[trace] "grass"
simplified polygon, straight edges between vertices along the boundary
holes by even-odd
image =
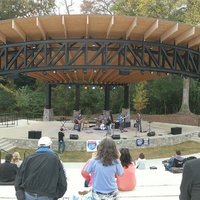
[[[183,143],[171,146],[154,147],[148,148],[138,148],[130,150],[132,156],[135,161],[137,159],[140,152],[143,152],[145,155],[146,159],[151,159],[160,158],[171,157],[175,152],[178,148],[181,151],[183,156],[200,152],[200,144],[197,142],[192,141],[188,141]],[[60,157],[63,162],[84,162],[88,160],[91,156],[91,153],[89,153],[85,151],[67,151],[62,154],[60,154]],[[23,159],[25,154],[25,156],[26,156],[33,153],[36,150],[32,149],[24,149],[16,148],[11,151],[11,152],[18,151]]]

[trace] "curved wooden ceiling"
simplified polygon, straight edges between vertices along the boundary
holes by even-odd
[[[9,44],[13,44],[21,42],[26,42],[65,39],[107,39],[112,40],[114,39],[127,41],[129,40],[154,42],[179,46],[192,49],[198,52],[200,43],[200,28],[185,24],[172,21],[161,20],[153,18],[141,17],[100,15],[65,15],[61,16],[46,16],[27,18],[23,18],[0,21],[0,47]],[[150,74],[149,72],[138,70],[133,71],[125,76],[120,74],[118,69],[112,69],[104,70],[100,69],[94,70],[89,68],[86,72],[82,69],[76,68],[76,74],[72,66],[71,72],[69,69],[67,72],[59,71],[56,74],[54,71],[38,72],[30,72],[26,75],[52,83],[89,83],[93,82],[97,84],[105,84],[109,83],[120,84],[127,84],[137,82],[144,80],[151,80],[157,78],[158,74],[154,73]],[[159,76],[165,76],[165,73],[159,73]],[[79,64],[81,64],[81,60],[79,60]]]

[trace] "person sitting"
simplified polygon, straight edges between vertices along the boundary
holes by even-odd
[[[180,150],[176,150],[176,152],[175,156],[174,156],[167,160],[163,161],[163,165],[164,163],[165,170],[172,172],[174,167],[177,168],[182,168],[185,160],[185,158],[181,156],[181,152]]]
[[[18,171],[18,168],[16,164],[11,163],[13,157],[12,154],[6,154],[5,157],[5,162],[1,164],[0,165],[0,184],[13,185],[15,180],[16,175]]]
[[[136,166],[137,169],[146,169],[146,161],[144,153],[140,153],[138,159],[136,163],[137,163]]]
[[[130,154],[130,152],[128,148],[124,148],[120,149],[120,160],[124,170],[124,172],[122,176],[117,176],[116,175],[117,179],[118,190],[123,191],[130,191],[134,189],[136,185],[135,165],[132,158]]]
[[[11,160],[12,163],[17,165],[18,169],[19,168],[22,162],[21,159],[19,152],[14,152],[13,155],[12,162]]]

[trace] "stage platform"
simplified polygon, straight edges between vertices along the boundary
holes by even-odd
[[[111,135],[107,135],[107,130],[96,130],[97,126],[96,128],[93,124],[86,127],[79,132],[76,130],[74,130],[74,124],[70,121],[48,121],[18,120],[17,124],[7,126],[3,125],[0,125],[0,138],[4,138],[11,141],[14,146],[31,146],[31,148],[36,146],[38,140],[29,138],[29,132],[32,131],[41,132],[41,136],[48,136],[52,138],[55,150],[57,149],[58,133],[61,127],[63,127],[65,136],[66,148],[67,151],[74,150],[78,150],[82,151],[86,150],[86,141],[91,140],[101,140],[107,136],[117,135],[121,137],[115,140],[119,148],[122,147],[135,148],[138,146],[156,146],[171,145],[183,142],[191,139],[194,135],[198,136],[200,131],[200,127],[196,126],[191,126],[185,125],[154,122],[148,123],[150,122],[142,121],[143,132],[141,134],[133,125],[135,121],[131,121],[131,127],[127,127],[124,132],[121,133],[119,129],[111,129]],[[79,135],[77,140],[70,139],[70,134]],[[175,130],[177,129],[182,131],[176,135],[172,134],[172,129]],[[155,132],[155,136],[148,136],[148,132]]]

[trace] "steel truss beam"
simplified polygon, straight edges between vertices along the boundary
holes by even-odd
[[[0,76],[18,73],[41,72],[45,73],[46,72],[76,70],[80,69],[85,70],[91,69],[96,70],[106,70],[110,69],[114,70],[118,70],[123,73],[128,73],[135,70],[154,72],[158,72],[174,74],[178,74],[196,79],[200,79],[200,52],[187,48],[174,45],[168,45],[161,43],[157,43],[141,41],[123,40],[73,39],[52,40],[28,42],[0,45]]]

